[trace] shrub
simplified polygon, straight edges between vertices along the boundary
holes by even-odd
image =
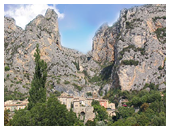
[[[166,28],[158,28],[155,32],[159,41],[163,43],[167,42],[166,41],[166,39],[164,41],[160,40],[164,38],[165,37],[166,37]]]
[[[80,70],[79,66],[79,62],[77,63],[78,62],[73,62],[73,63],[76,67],[77,70]]]
[[[88,120],[85,125],[88,126],[96,126],[96,122],[94,121]]]
[[[136,51],[134,52],[140,51],[142,55],[145,55],[145,49],[143,48],[136,48],[135,45],[130,45],[127,47],[123,48],[123,50],[119,52],[120,56],[118,59],[121,60],[123,57],[124,53],[128,51],[129,53],[131,48],[133,50]]]
[[[60,84],[60,80],[57,80],[57,84]]]
[[[124,60],[123,59],[122,64],[127,65],[133,65],[137,66],[138,65],[138,61],[132,60]]]
[[[54,93],[54,95],[58,97],[59,96],[62,94],[60,92],[56,90]]]
[[[17,81],[16,84],[23,83],[21,81]]]
[[[102,76],[98,76],[96,75],[90,79],[89,78],[89,82],[97,82],[102,80],[101,77]]]
[[[82,89],[82,87],[74,83],[72,84],[74,87],[74,88],[79,90],[80,92]]]
[[[133,29],[133,26],[131,22],[127,21],[126,24],[126,29]]]
[[[160,66],[159,65],[158,70],[162,70],[163,68],[164,67]]]
[[[65,84],[69,84],[70,82],[65,80],[64,83]]]
[[[99,94],[101,96],[103,96],[103,91],[100,91]]]
[[[91,92],[87,92],[86,95],[88,96],[92,96],[92,93]]]
[[[9,71],[10,69],[10,67],[9,66],[5,66],[5,71]]]
[[[9,76],[9,74],[7,74],[7,79]]]

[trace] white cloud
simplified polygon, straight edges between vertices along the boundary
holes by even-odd
[[[29,23],[32,20],[38,15],[40,14],[45,15],[46,10],[49,8],[54,9],[57,14],[59,19],[63,19],[64,18],[64,14],[59,12],[59,11],[56,7],[54,3],[53,6],[50,6],[46,4],[42,5],[44,4],[28,4],[26,5],[7,5],[9,6],[7,11],[4,12],[4,13],[5,16],[9,16],[15,19],[16,21],[16,25],[17,25],[23,28],[24,29],[25,29],[25,25]]]

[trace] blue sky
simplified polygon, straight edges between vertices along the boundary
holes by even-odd
[[[16,5],[4,5],[4,15],[10,16],[14,18],[16,20],[16,24],[22,27],[23,29],[25,25],[29,23],[29,21],[36,17],[39,13],[40,14],[44,15],[47,8],[53,8],[58,14],[59,18],[58,20],[60,33],[61,35],[61,44],[66,47],[78,50],[84,53],[86,53],[91,50],[92,46],[92,38],[94,37],[95,33],[100,26],[104,23],[109,23],[107,24],[111,25],[118,19],[119,15],[121,9],[126,8],[130,8],[134,6],[138,6],[140,5],[130,4],[68,4],[46,5],[18,5],[14,4]]]

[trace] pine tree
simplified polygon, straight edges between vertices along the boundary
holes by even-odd
[[[47,65],[45,61],[44,63],[44,61],[40,59],[40,53],[39,46],[37,43],[36,48],[36,52],[34,53],[35,61],[35,71],[33,79],[31,83],[31,89],[29,91],[29,95],[28,102],[29,100],[28,108],[29,110],[33,107],[38,103],[42,103],[46,102],[46,90],[45,86],[47,74]]]

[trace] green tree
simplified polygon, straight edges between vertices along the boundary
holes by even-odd
[[[137,122],[135,117],[128,117],[125,122],[124,125],[129,126],[135,125]]]
[[[36,50],[36,51],[34,55],[35,59],[35,71],[33,79],[31,83],[31,89],[29,91],[29,95],[28,102],[29,100],[28,108],[29,110],[37,104],[35,103],[44,103],[46,100],[46,90],[45,86],[47,74],[47,65],[45,61],[44,63],[44,61],[40,59],[40,53],[39,46],[37,43]]]
[[[68,111],[65,105],[61,104],[56,97],[55,98],[53,94],[51,97],[49,97],[48,101],[44,103],[37,103],[31,110],[21,109],[15,112],[15,114],[12,121],[12,125],[17,126],[68,126],[79,125],[83,125],[77,118],[75,113],[72,110]]]
[[[131,108],[125,107],[119,107],[118,110],[119,113],[122,118],[126,118],[131,116],[135,111],[134,108],[130,107]]]
[[[118,120],[111,125],[114,126],[124,126],[125,124],[124,125],[125,119],[120,119]]]
[[[154,111],[152,109],[148,108],[147,108],[145,112],[145,115],[151,120],[155,115]]]
[[[161,114],[160,112],[158,116],[155,115],[151,121],[150,125],[155,126],[166,126],[166,114],[163,112],[161,112]]]
[[[141,126],[145,126],[148,125],[150,120],[149,119],[144,113],[141,113],[141,115],[137,116],[136,121],[137,119],[137,123]]]
[[[149,106],[149,104],[147,103],[145,103],[141,105],[140,110],[143,112],[147,111],[146,110]]]
[[[92,106],[96,105],[100,105],[99,102],[100,101],[93,100],[91,104]]]
[[[9,115],[8,110],[4,110],[4,126],[6,126],[9,122]]]
[[[29,111],[25,109],[19,109],[21,110],[15,111],[15,115],[14,115],[12,120],[11,123],[12,126],[27,126],[31,125],[31,120],[32,122],[31,117],[30,111]]]
[[[108,115],[105,108],[99,104],[99,102],[95,100],[93,100],[91,104],[94,108],[94,112],[96,112],[96,116],[97,120],[101,121],[108,118]]]
[[[103,106],[97,105],[93,105],[94,109],[94,112],[98,112],[96,114],[96,118],[100,121],[101,121],[108,118],[108,115],[105,108]]]

